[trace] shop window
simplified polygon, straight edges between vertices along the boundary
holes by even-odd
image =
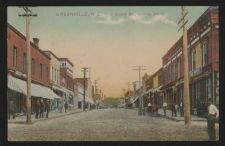
[[[207,81],[206,79],[207,82],[206,83],[207,87],[206,85],[207,91],[207,95],[208,99],[211,98],[212,98],[211,93],[211,78],[207,78]]]

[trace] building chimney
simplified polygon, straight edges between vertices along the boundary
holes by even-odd
[[[39,49],[39,39],[37,38],[33,38],[33,41],[34,45],[38,47]]]

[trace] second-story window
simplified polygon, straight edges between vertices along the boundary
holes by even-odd
[[[51,79],[53,82],[54,74],[54,68],[52,66],[52,75]]]
[[[32,67],[31,65],[32,72],[33,77],[35,73],[35,61],[32,57]]]
[[[193,70],[196,68],[195,57],[196,59],[195,55],[196,57],[196,52],[194,48],[192,51],[192,70]]]
[[[39,78],[42,79],[42,64],[40,62],[39,69]]]
[[[176,63],[174,63],[174,73],[173,71],[174,75],[174,81],[176,78]]]
[[[49,69],[50,68],[46,67],[46,79],[49,80]]]
[[[17,49],[14,45],[13,52],[13,66],[16,67],[17,65]]]
[[[177,76],[179,79],[180,75],[180,59],[178,59],[177,64]]]
[[[202,51],[203,49],[202,53],[203,51],[202,57],[203,55],[203,66],[209,65],[208,64],[208,42],[207,41],[203,42],[202,48],[203,46]]]

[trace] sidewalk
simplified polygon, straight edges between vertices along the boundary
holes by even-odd
[[[37,122],[40,121],[44,121],[57,118],[73,114],[83,112],[83,110],[81,109],[78,109],[74,110],[70,110],[65,113],[66,112],[59,113],[61,112],[51,111],[50,110],[49,117],[50,118],[45,118],[37,119],[35,118],[35,114],[31,115],[32,124]],[[26,115],[24,115],[20,116],[22,115],[18,116],[14,119],[12,119],[12,115],[10,119],[9,121],[8,119],[8,124],[13,123],[21,124],[25,124],[26,122]],[[46,113],[46,111],[44,114],[45,117]]]
[[[170,110],[166,110],[166,116],[164,116],[164,112],[163,109],[159,109],[158,112],[159,115],[166,118],[176,121],[184,121],[184,117],[180,117],[180,112],[177,112],[177,116],[175,117],[176,116],[172,116],[172,111]],[[199,117],[195,115],[191,115],[191,120],[194,121],[206,121],[206,118]]]

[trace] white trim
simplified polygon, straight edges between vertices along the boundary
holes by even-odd
[[[199,35],[202,37],[206,34],[211,30],[211,27],[210,27],[207,29],[202,33]]]
[[[191,45],[192,45],[198,41],[199,39],[199,37],[197,37],[197,38],[193,40],[190,44]]]

